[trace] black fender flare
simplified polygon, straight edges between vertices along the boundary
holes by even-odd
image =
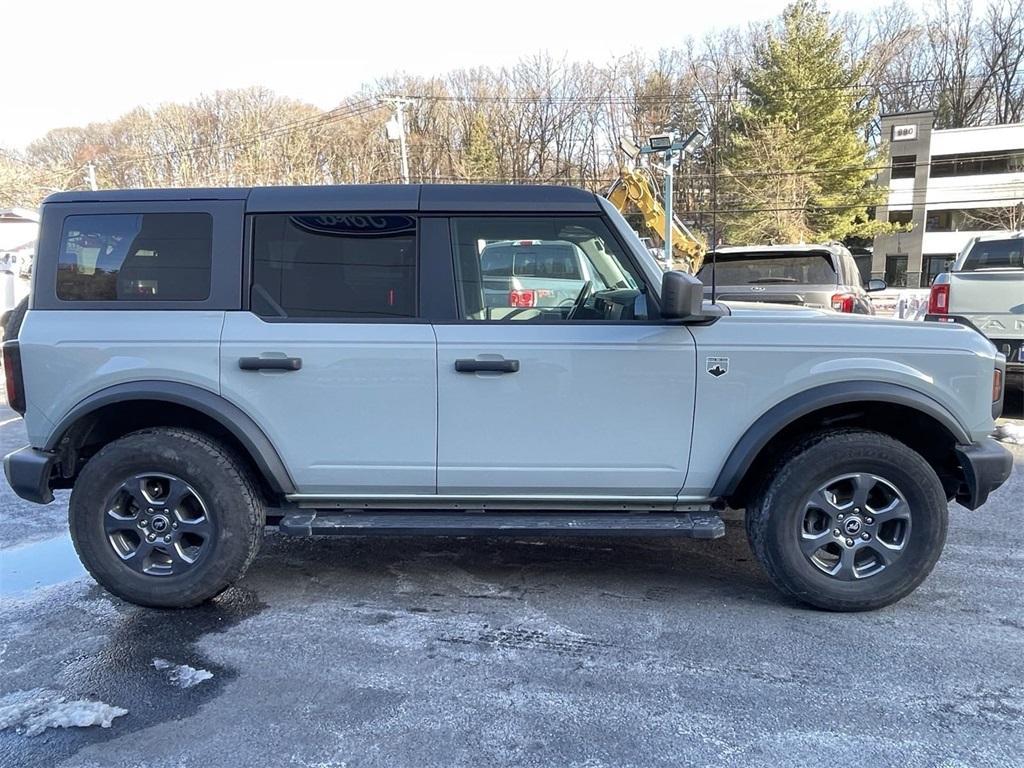
[[[908,407],[932,418],[944,426],[954,437],[959,445],[972,442],[966,430],[944,406],[930,397],[907,386],[885,382],[869,381],[844,381],[817,386],[791,396],[775,405],[763,414],[750,426],[731,451],[710,494],[714,498],[726,498],[735,493],[745,475],[762,449],[783,429],[798,419],[822,408],[847,403],[889,403]]]
[[[160,401],[188,407],[214,420],[235,437],[247,452],[274,493],[286,494],[295,493],[295,486],[282,460],[266,434],[245,412],[216,393],[198,386],[185,383],[143,380],[117,384],[95,392],[71,408],[58,423],[47,440],[43,450],[54,452],[67,431],[83,418],[103,407],[118,403],[147,400]]]

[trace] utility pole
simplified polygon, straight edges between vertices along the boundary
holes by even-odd
[[[416,103],[415,99],[403,97],[393,97],[385,99],[395,107],[395,115],[386,125],[387,136],[390,141],[398,141],[400,148],[400,157],[401,169],[400,176],[402,184],[410,184],[409,175],[404,112],[405,107]]]
[[[97,191],[98,189],[95,170],[95,165],[90,161],[86,166],[87,173],[86,176],[86,181],[88,182],[89,186],[92,191]]]

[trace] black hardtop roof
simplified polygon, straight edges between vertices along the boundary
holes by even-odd
[[[213,201],[245,200],[246,212],[340,211],[367,212],[392,211],[449,212],[599,212],[601,208],[595,194],[575,187],[546,185],[484,185],[464,184],[442,185],[400,185],[370,184],[364,185],[256,187],[246,188],[192,188],[115,190],[59,192],[47,197],[43,204],[62,203]]]

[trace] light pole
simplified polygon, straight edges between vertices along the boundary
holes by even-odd
[[[409,174],[404,117],[404,106],[414,104],[415,100],[408,98],[394,97],[389,99],[395,108],[395,115],[385,126],[388,139],[392,141],[398,141],[400,146],[400,176],[402,184],[409,184]]]
[[[672,264],[672,227],[674,219],[673,208],[673,183],[674,167],[678,158],[682,156],[692,147],[701,143],[705,137],[702,131],[694,130],[681,142],[674,131],[649,137],[647,146],[639,148],[639,154],[648,154],[663,153],[665,166],[659,168],[666,174],[663,185],[665,218],[664,237],[664,254],[666,268],[670,269]]]

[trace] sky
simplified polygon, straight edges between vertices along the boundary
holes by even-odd
[[[0,95],[0,147],[20,149],[50,129],[113,119],[135,107],[187,101],[215,90],[258,85],[330,109],[363,84],[396,72],[428,76],[466,67],[507,65],[538,51],[599,63],[636,49],[651,51],[681,45],[687,37],[777,16],[787,0],[719,0],[715,2],[638,3],[633,0],[530,0],[458,2],[447,0],[307,1],[276,2],[223,0],[160,2],[104,0],[37,0],[7,3],[0,11],[0,46],[5,70]],[[866,10],[882,4],[878,0],[830,0],[833,11]]]

